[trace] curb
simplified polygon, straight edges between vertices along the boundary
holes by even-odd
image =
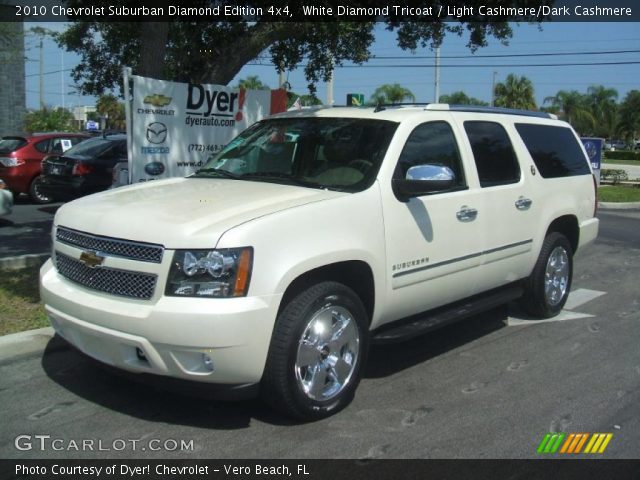
[[[44,254],[30,254],[12,257],[0,258],[0,269],[17,269],[35,266],[40,267],[50,256],[49,252]]]
[[[640,202],[598,202],[598,209],[609,210],[619,210],[640,209]]]
[[[55,334],[53,328],[49,327],[46,327],[37,329],[20,332],[3,336],[0,336],[0,361],[5,360],[20,355],[43,351],[48,343]]]

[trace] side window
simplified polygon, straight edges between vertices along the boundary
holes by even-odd
[[[50,152],[54,154],[57,154],[61,155],[64,151],[62,140],[61,138],[53,138],[51,142]]]
[[[42,153],[46,153],[48,152],[50,140],[46,139],[38,142],[34,144],[34,148],[39,152]]]
[[[516,124],[516,128],[532,158],[538,170],[543,178],[554,178],[581,175],[587,175],[591,173],[588,162],[570,128],[535,124]]]
[[[481,186],[486,187],[515,183],[520,180],[520,168],[513,147],[506,131],[499,123],[482,121],[465,121],[464,127],[470,142],[476,165]]]
[[[413,166],[428,164],[433,164],[447,166],[454,172],[457,188],[466,186],[465,179],[460,156],[454,133],[449,124],[443,121],[435,121],[422,124],[415,128],[408,137],[399,159],[395,174],[399,178],[405,178],[408,169]]]
[[[70,137],[69,140],[70,140],[72,145],[74,146],[84,140],[86,139],[83,137]]]

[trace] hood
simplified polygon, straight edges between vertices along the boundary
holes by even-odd
[[[169,249],[182,248],[213,248],[224,232],[242,223],[286,209],[341,196],[345,193],[271,183],[225,179],[197,178],[180,178],[156,181],[110,190],[78,199],[63,206],[57,211],[55,224],[94,234],[124,239],[161,244]]]

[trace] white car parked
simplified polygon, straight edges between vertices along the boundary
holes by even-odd
[[[296,418],[313,419],[330,415],[348,404],[356,391],[371,341],[394,341],[412,337],[449,322],[517,298],[531,315],[550,317],[562,310],[571,286],[574,254],[597,237],[596,184],[584,149],[570,125],[544,113],[433,104],[426,106],[374,108],[337,108],[285,113],[252,125],[193,176],[119,188],[70,202],[59,209],[54,222],[52,258],[41,269],[41,295],[51,322],[57,333],[84,353],[126,371],[175,377],[222,386],[236,395],[260,393],[272,406]]]
[[[3,216],[11,214],[13,205],[13,196],[12,192],[7,189],[6,184],[3,180],[0,180],[0,216]]]

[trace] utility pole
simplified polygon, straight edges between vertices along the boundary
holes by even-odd
[[[437,46],[435,52],[435,86],[434,99],[434,103],[439,103],[440,93],[440,46]]]
[[[44,66],[43,47],[43,37],[41,35],[39,45],[40,50],[39,61],[39,92],[40,110],[44,110],[44,69],[43,64]]]
[[[492,79],[491,98],[491,107],[494,107],[495,105],[495,88],[497,71],[495,71],[494,70]]]
[[[333,106],[334,102],[333,94],[334,78],[334,71],[332,70],[328,81],[327,84],[327,97],[326,102],[327,106]]]

